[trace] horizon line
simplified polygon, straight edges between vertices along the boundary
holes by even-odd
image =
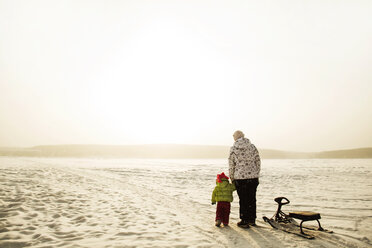
[[[76,143],[72,144],[54,144],[44,145],[22,146],[0,146],[0,149],[4,148],[23,149],[28,149],[37,147],[68,146],[113,146],[117,147],[142,146],[188,146],[221,147],[230,147],[233,145],[220,145],[198,144],[190,144],[168,143],[163,143],[141,144],[124,144],[120,145],[116,144],[81,144]],[[365,147],[349,148],[337,149],[318,151],[298,151],[277,149],[267,148],[258,148],[256,149],[264,150],[279,151],[283,152],[298,153],[319,153],[323,152],[342,151],[351,150],[368,149],[372,149],[372,145],[371,147]]]

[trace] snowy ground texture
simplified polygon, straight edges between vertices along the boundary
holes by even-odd
[[[214,227],[215,207],[210,204],[211,193],[215,185],[215,175],[223,171],[227,173],[227,160],[150,160],[98,159],[14,158],[0,157],[0,247],[211,247],[372,247],[372,160],[263,160],[260,182],[258,189],[258,226],[250,229],[241,229],[236,226],[238,219],[238,198],[235,192],[232,207],[230,227]],[[324,228],[333,230],[335,234],[317,233],[315,240],[309,240],[273,229],[261,220],[263,215],[272,216],[277,206],[273,199],[278,196],[285,196],[291,200],[291,204],[284,206],[284,211],[305,210],[320,212],[322,216],[321,222]]]

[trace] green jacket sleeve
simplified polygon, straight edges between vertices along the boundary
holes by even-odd
[[[213,191],[212,196],[212,200],[211,198],[212,203],[213,203],[217,202],[215,201],[216,191],[216,187]]]
[[[231,185],[231,190],[234,191],[236,190],[236,187],[234,181]]]

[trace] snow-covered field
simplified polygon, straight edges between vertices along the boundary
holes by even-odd
[[[227,160],[157,160],[42,158],[16,158],[0,157],[0,247],[196,247],[372,247],[372,160],[319,160],[263,160],[260,182],[257,194],[258,226],[250,229],[240,229],[235,224],[238,220],[238,196],[234,193],[235,200],[232,205],[231,226],[219,228],[214,226],[215,206],[210,205],[210,197],[215,184],[215,175],[223,171],[227,173]],[[292,201],[289,205],[284,206],[284,211],[305,210],[320,212],[322,216],[321,222],[323,227],[333,230],[335,234],[317,233],[315,240],[309,240],[273,229],[261,220],[263,215],[272,216],[277,208],[273,198],[284,195]]]

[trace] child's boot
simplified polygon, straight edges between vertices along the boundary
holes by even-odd
[[[215,226],[220,227],[221,223],[221,220],[216,220],[215,225]]]

